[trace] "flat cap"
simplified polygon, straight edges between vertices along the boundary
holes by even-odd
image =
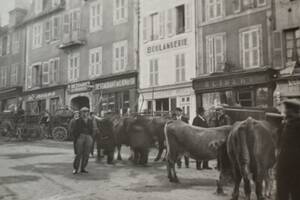
[[[178,107],[174,109],[176,110],[174,111],[177,111],[182,112],[183,110],[179,107]]]
[[[283,104],[288,107],[300,108],[300,101],[296,99],[288,99],[284,101],[283,100]]]
[[[80,112],[89,112],[89,108],[85,107],[84,107],[80,109]]]

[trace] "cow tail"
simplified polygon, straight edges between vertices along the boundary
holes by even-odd
[[[173,122],[171,121],[169,121],[165,123],[164,128],[164,132],[166,144],[166,152],[167,150],[166,156],[168,157],[170,150],[170,146],[167,130],[167,126],[171,123]]]

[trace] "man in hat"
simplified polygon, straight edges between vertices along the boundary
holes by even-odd
[[[77,136],[75,136],[75,131],[74,133],[75,128],[76,120],[79,119],[80,115],[79,116],[79,111],[74,111],[74,113],[73,117],[70,121],[69,123],[68,130],[72,136],[73,142],[74,153],[76,156],[76,144]]]
[[[183,114],[183,110],[181,108],[177,107],[175,110],[175,113],[174,120],[180,120],[188,124],[189,123],[188,118],[184,117]],[[185,163],[186,168],[189,168],[189,157],[185,155],[184,157]],[[182,164],[181,160],[178,160],[177,164],[178,168],[181,168]]]
[[[222,106],[217,106],[216,109],[217,116],[216,125],[218,127],[220,126],[231,125],[231,119],[224,111],[224,107]]]
[[[287,200],[289,199],[296,200],[300,199],[300,131],[300,102],[297,100],[287,100],[283,102],[284,108],[285,121],[283,131],[280,137],[279,152],[278,156],[277,171],[277,200]]]
[[[73,164],[73,174],[77,174],[79,171],[79,166],[81,165],[80,173],[89,173],[86,171],[86,167],[88,163],[89,155],[90,154],[93,140],[92,138],[93,134],[93,123],[91,119],[89,117],[89,110],[87,107],[83,107],[80,111],[80,117],[75,123],[74,131],[74,135],[76,139],[76,155]]]
[[[197,115],[193,120],[193,121],[192,125],[195,126],[206,128],[208,128],[208,124],[207,121],[204,116],[204,111],[205,111],[203,107],[199,107],[197,111]],[[196,162],[196,166],[197,170],[201,170],[202,169],[201,164],[202,164],[202,160],[197,160]],[[204,159],[203,164],[203,169],[211,169],[208,164],[208,161],[205,161]]]

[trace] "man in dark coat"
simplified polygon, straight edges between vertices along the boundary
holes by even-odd
[[[180,120],[188,124],[189,123],[188,118],[184,117],[183,114],[183,110],[181,108],[177,107],[175,110],[175,113],[174,120]],[[185,164],[186,168],[189,168],[189,157],[186,155],[184,155]],[[177,164],[178,168],[181,168],[182,164],[181,160],[178,160]]]
[[[280,137],[279,151],[277,167],[277,200],[289,200],[287,199],[296,200],[300,200],[300,131],[300,102],[297,100],[287,100],[283,102],[285,109],[284,113],[285,115],[285,121],[283,131]]]
[[[228,125],[231,125],[231,119],[224,111],[224,110],[223,106],[219,106],[216,108],[217,116],[216,127]]]
[[[76,154],[76,141],[77,137],[74,135],[75,131],[74,133],[75,128],[76,120],[79,119],[79,111],[74,111],[74,115],[72,119],[70,120],[68,129],[72,136],[73,142],[73,147],[75,156]]]
[[[197,111],[197,115],[193,120],[193,121],[192,125],[195,126],[206,128],[208,128],[208,124],[207,121],[204,116],[204,109],[203,107],[199,107]],[[197,170],[201,170],[202,168],[201,169],[202,160],[197,160],[196,163]],[[205,161],[204,159],[203,164],[203,169],[211,169],[208,164],[208,161]]]
[[[79,169],[79,166],[81,166],[80,172],[83,173],[89,173],[86,171],[86,167],[88,163],[89,155],[90,154],[93,140],[92,138],[93,134],[93,123],[91,119],[89,117],[89,110],[87,107],[83,107],[80,111],[80,117],[75,123],[74,131],[74,135],[76,142],[76,155],[73,164],[73,174],[77,174]]]

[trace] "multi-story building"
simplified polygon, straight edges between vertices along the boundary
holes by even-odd
[[[73,1],[69,0],[68,15],[64,15],[64,38],[67,42],[62,43],[59,47],[67,56],[67,71],[68,87],[66,95],[66,104],[76,108],[87,106],[93,110],[102,114],[107,112],[124,113],[130,111],[135,112],[137,109],[137,71],[138,61],[137,57],[138,49],[138,0],[100,0],[80,1],[82,5],[75,5]]]
[[[27,13],[27,10],[22,7],[17,7],[9,12],[9,23],[5,26],[0,28],[0,112],[7,109],[14,110],[22,105],[22,99],[21,97],[23,88],[25,81],[24,72],[25,74],[25,58],[26,36],[26,30],[24,26],[20,25]]]
[[[275,104],[286,98],[295,98],[300,99],[300,69],[299,71],[300,63],[300,1],[284,0],[274,0],[275,10],[275,18],[276,20],[274,32],[273,53],[274,66],[281,70],[280,71],[277,81],[276,80],[277,85],[275,93]]]
[[[54,0],[48,1],[38,0],[34,0],[27,16],[23,24],[26,28],[27,35],[26,39],[27,43],[26,48],[26,79],[25,90],[23,94],[23,98],[25,106],[25,110],[29,112],[39,113],[46,110],[53,113],[59,106],[65,104],[65,91],[67,79],[66,78],[66,71],[63,67],[67,65],[67,61],[58,47],[63,41],[63,33],[62,29],[63,21],[63,15],[65,11],[65,1],[61,0]]]
[[[195,9],[194,0],[166,0],[162,1],[156,0],[141,0],[140,7],[141,7],[140,16],[141,21],[140,32],[142,33],[140,39],[140,61],[141,65],[139,73],[140,81],[140,93],[139,102],[141,111],[156,112],[167,112],[172,111],[177,107],[181,107],[187,117],[192,118],[195,116],[195,96],[192,87],[192,80],[195,76],[196,63],[195,54]]]
[[[230,106],[255,107],[266,108],[273,105],[273,93],[275,88],[274,77],[275,70],[271,69],[272,63],[272,57],[271,44],[273,23],[272,10],[272,2],[269,0],[235,0],[231,1],[223,0],[198,0],[196,6],[198,10],[197,23],[197,77],[193,82],[193,86],[195,90],[197,99],[197,106],[202,106],[207,109],[217,104],[226,104]]]
[[[54,110],[61,105],[67,105],[76,110],[86,106],[97,112],[113,112],[122,113],[137,110],[137,73],[138,27],[137,15],[138,11],[138,2],[134,0],[115,0],[111,1],[99,0],[54,0],[50,1],[34,0],[30,13],[25,22],[27,29],[27,65],[25,101],[27,109],[33,111]]]

